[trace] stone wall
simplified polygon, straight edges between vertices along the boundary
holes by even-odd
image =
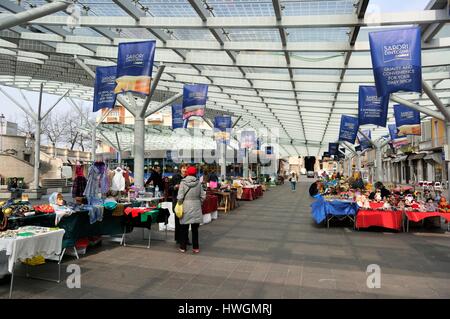
[[[33,166],[27,162],[23,161],[18,158],[13,156],[0,154],[0,175],[4,177],[23,177],[26,184],[30,184],[33,180]]]

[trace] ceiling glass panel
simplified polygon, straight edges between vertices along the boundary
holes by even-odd
[[[274,12],[273,5],[271,0],[236,0],[232,1],[226,0],[209,0],[205,2],[207,2],[215,16],[221,17],[232,16],[273,16]]]

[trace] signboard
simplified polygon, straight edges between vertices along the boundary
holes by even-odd
[[[228,143],[230,139],[231,133],[232,120],[231,117],[227,116],[216,116],[214,119],[214,133],[215,139],[217,142]]]
[[[114,88],[116,94],[127,92],[131,92],[148,95],[150,92],[150,88],[156,43],[156,41],[151,41],[119,43],[118,52],[117,77],[116,81],[118,85]]]
[[[116,79],[117,67],[113,66],[101,67],[100,66],[96,68],[96,73],[94,89],[93,112],[96,112],[101,109],[106,108],[114,108],[116,100],[116,96],[114,90],[116,83]]]
[[[397,136],[416,135],[421,135],[421,124],[420,115],[419,111],[414,110],[403,105],[394,105],[394,115],[396,123],[397,131]]]
[[[337,155],[338,153],[338,148],[339,144],[337,143],[329,143],[329,148],[328,152],[330,156],[333,155]]]
[[[242,131],[240,134],[240,139],[241,147],[244,148],[252,149],[253,148],[256,146],[256,133],[253,131]]]
[[[200,116],[200,117],[204,116],[208,90],[208,85],[204,84],[191,84],[189,85],[185,84],[183,90],[183,119],[187,119],[192,116]]]
[[[386,127],[388,108],[389,99],[385,96],[379,97],[377,95],[377,91],[375,86],[359,86],[358,113],[359,125],[372,124],[374,125]]]
[[[346,141],[354,145],[359,127],[358,118],[350,116],[344,115],[342,115],[341,119],[339,135],[339,141]]]
[[[389,94],[399,91],[422,92],[421,53],[421,32],[419,27],[413,27],[411,28],[372,32],[369,33],[369,39],[373,70],[377,92],[377,96],[389,96]]]
[[[388,124],[388,127],[391,139],[391,143],[394,148],[398,148],[405,145],[409,144],[409,142],[407,138],[405,137],[398,137],[397,133],[397,129],[396,124]]]
[[[173,105],[172,106],[172,129],[182,128],[183,126],[183,113],[182,104],[175,104]]]
[[[371,142],[364,137],[364,135],[358,132],[358,140],[361,147],[361,151],[363,151],[372,147],[372,146]],[[371,139],[371,130],[360,130],[370,139]]]

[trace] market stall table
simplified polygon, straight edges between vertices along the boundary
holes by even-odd
[[[144,230],[147,229],[149,230],[149,234],[148,243],[146,247],[150,249],[151,241],[151,228],[152,224],[156,224],[163,223],[167,226],[170,213],[168,209],[160,208],[134,207],[132,208],[130,207],[125,210],[124,221],[124,226],[122,238],[122,246],[132,246],[126,243],[126,234],[128,233],[127,229],[136,227],[143,229],[143,239],[145,239],[145,235]],[[167,240],[167,227],[165,227],[165,240]],[[132,245],[135,247],[142,247],[140,246]]]
[[[253,187],[245,187],[241,190],[243,191],[241,196],[241,200],[246,200],[251,201],[255,199],[256,199],[255,191]]]
[[[406,230],[408,233],[409,231],[409,227],[410,221],[414,222],[418,222],[422,221],[427,218],[438,217],[444,218],[446,220],[447,224],[447,228],[449,231],[450,225],[450,213],[432,212],[420,212],[406,211],[405,214],[407,223]]]
[[[49,258],[59,254],[58,265],[58,278],[56,282],[60,282],[61,271],[60,270],[60,262],[63,254],[62,245],[62,241],[65,231],[62,229],[54,229],[32,226],[27,226],[25,227],[19,228],[18,233],[15,237],[0,238],[0,252],[5,252],[7,257],[8,266],[8,270],[11,275],[11,279],[9,296],[11,299],[14,282],[14,272],[16,261],[24,260],[28,258],[32,258],[39,255]],[[39,280],[44,278],[35,278]]]
[[[348,218],[355,224],[355,216],[357,212],[358,208],[357,204],[355,202],[346,200],[337,200],[327,201],[322,197],[318,197],[315,202],[311,203],[312,212],[312,216],[316,223],[319,224],[326,220],[327,228],[329,228],[329,222],[333,219],[340,219],[340,220]]]
[[[206,193],[208,194],[202,204],[203,223],[205,224],[211,222],[212,219],[217,219],[218,201],[218,196],[216,195]]]
[[[356,218],[356,227],[359,231],[360,228],[368,228],[374,226],[376,226],[399,231],[402,229],[402,222],[403,216],[402,211],[384,210],[373,210],[359,209]]]

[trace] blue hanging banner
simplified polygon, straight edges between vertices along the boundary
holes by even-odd
[[[329,143],[329,147],[328,151],[329,155],[337,155],[338,153],[338,149],[339,143]]]
[[[409,144],[407,137],[398,137],[397,132],[397,128],[396,124],[388,124],[389,134],[391,139],[391,143],[394,148],[396,148]]]
[[[255,148],[256,144],[256,135],[254,131],[242,131],[240,134],[240,139],[241,147],[244,148],[250,149]]]
[[[214,134],[216,142],[229,143],[230,138],[231,136],[231,132],[232,120],[230,116],[216,116],[214,119]]]
[[[364,137],[364,135],[358,132],[358,140],[361,147],[361,151],[372,148],[372,145],[370,141]],[[371,130],[360,130],[370,139],[371,139]]]
[[[413,27],[411,28],[372,32],[369,33],[369,38],[372,62],[374,77],[378,96],[389,96],[389,94],[399,91],[417,92],[421,93],[422,89],[421,56],[421,32],[419,27]]]
[[[208,89],[208,85],[204,84],[185,84],[183,90],[183,119],[187,119],[192,116],[198,116],[203,117],[205,113],[205,108],[207,99]]]
[[[396,123],[397,131],[397,136],[416,135],[421,135],[421,127],[420,112],[407,107],[403,105],[394,105],[394,115]]]
[[[93,107],[93,112],[96,112],[101,109],[106,108],[114,108],[116,100],[116,96],[114,92],[116,76],[116,66],[109,66],[107,67],[97,67],[96,72],[94,92]]]
[[[127,92],[131,92],[148,95],[150,92],[150,86],[152,78],[152,72],[154,60],[156,41],[151,41],[135,42],[119,43],[118,52],[117,77],[116,81],[117,85],[115,89],[116,94]]]
[[[354,144],[357,136],[357,134],[359,127],[358,118],[350,116],[344,115],[342,115],[341,118],[340,128],[339,135],[339,141],[346,141],[352,144]]]
[[[388,108],[389,98],[384,96],[380,97],[377,96],[376,86],[359,86],[358,114],[359,121],[359,125],[372,124],[374,125],[386,127]]]
[[[172,105],[172,129],[183,128],[183,115],[182,104],[176,104]]]

